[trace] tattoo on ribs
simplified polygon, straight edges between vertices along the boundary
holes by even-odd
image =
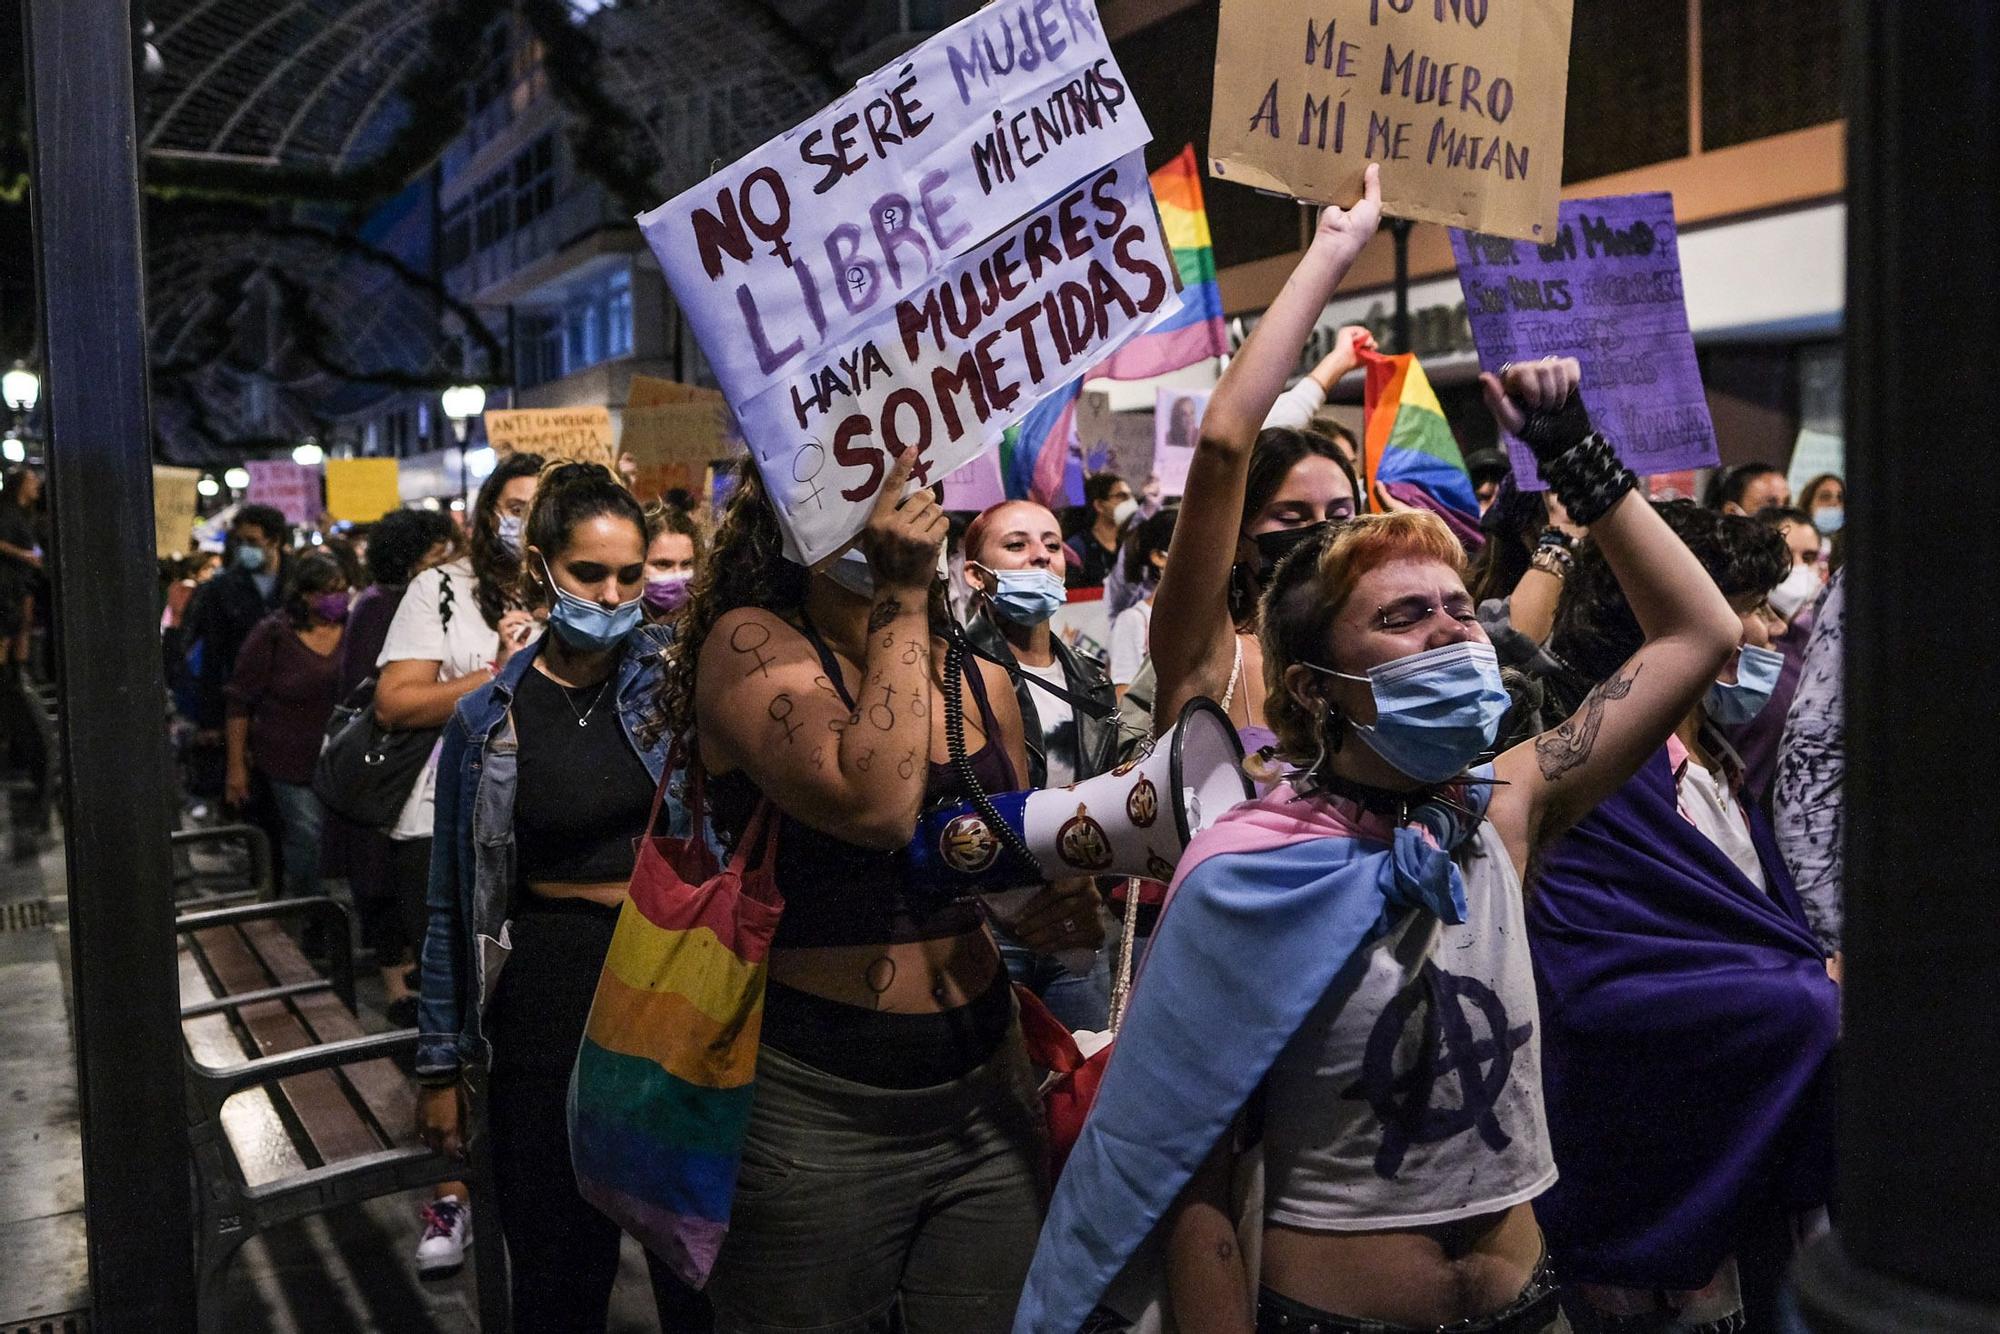
[[[1534,744],[1539,767],[1545,780],[1553,781],[1589,760],[1602,725],[1605,706],[1608,702],[1629,696],[1640,667],[1635,663],[1628,674],[1618,675],[1604,682],[1590,693],[1576,713],[1555,729],[1537,738]]]
[[[902,613],[902,605],[898,599],[892,597],[878,601],[871,610],[866,627],[867,633],[872,634],[889,626]]]
[[[875,996],[878,1010],[881,1004],[881,998],[893,985],[897,975],[896,961],[884,955],[869,965],[864,974],[865,984]]]

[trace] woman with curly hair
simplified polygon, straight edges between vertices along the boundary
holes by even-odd
[[[1672,502],[1659,511],[1738,614],[1741,646],[1632,777],[1541,853],[1526,916],[1543,1016],[1543,1058],[1550,1134],[1561,1179],[1536,1206],[1558,1268],[1579,1290],[1572,1309],[1582,1327],[1614,1334],[1718,1334],[1742,1328],[1744,1301],[1735,1255],[1766,1219],[1809,1217],[1829,1199],[1832,1159],[1832,1053],[1838,1030],[1838,991],[1761,807],[1746,794],[1742,766],[1723,736],[1767,709],[1782,667],[1765,598],[1794,565],[1783,538],[1767,523]],[[1644,637],[1635,610],[1594,532],[1564,589],[1549,647],[1562,666],[1548,684],[1551,698],[1570,704],[1617,677]]]
[[[1008,1329],[1037,1230],[1041,1202],[1042,1114],[1016,1022],[1008,975],[973,903],[911,888],[904,851],[926,806],[966,796],[970,778],[992,793],[1017,789],[1028,769],[1020,712],[1005,672],[974,659],[954,673],[938,561],[948,522],[929,491],[901,495],[915,455],[908,451],[892,470],[856,549],[817,574],[784,559],[778,516],[757,476],[746,471],[694,591],[663,681],[667,726],[694,739],[717,836],[733,846],[768,804],[776,820],[775,877],[786,904],[771,947],[756,1088],[728,1231],[709,1285],[721,1331],[904,1329],[916,1334],[995,1334]],[[963,747],[949,741],[947,718],[963,721]]]
[[[1149,1236],[1165,1248],[1166,1295],[1179,1328],[1215,1333],[1391,1334],[1425,1328],[1539,1334],[1567,1330],[1531,1204],[1556,1179],[1543,1110],[1538,1018],[1520,888],[1532,862],[1660,746],[1733,652],[1741,626],[1700,566],[1651,508],[1583,409],[1575,361],[1548,361],[1483,378],[1487,401],[1502,426],[1534,447],[1541,473],[1597,541],[1644,629],[1633,653],[1562,725],[1487,761],[1509,698],[1465,583],[1463,548],[1437,516],[1415,512],[1354,518],[1281,563],[1265,597],[1260,627],[1268,716],[1289,774],[1272,792],[1223,814],[1186,851],[1091,1116],[1058,1184],[1016,1328],[1041,1334],[1074,1332]],[[1262,1210],[1237,1216],[1229,1183],[1261,1126]],[[1093,1328],[1122,1328],[1109,1310]]]
[[[687,603],[694,573],[702,556],[702,536],[699,523],[684,509],[663,503],[646,510],[647,538],[644,602],[649,623],[664,624],[676,620]]]

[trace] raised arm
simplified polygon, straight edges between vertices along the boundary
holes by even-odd
[[[930,751],[933,656],[926,601],[948,522],[928,489],[897,500],[915,457],[906,451],[886,482],[861,542],[877,586],[867,624],[863,682],[851,713],[805,637],[769,610],[739,607],[719,619],[700,648],[696,705],[704,761],[712,772],[741,768],[769,800],[796,820],[855,844],[889,850],[909,841],[921,809]]]
[[[1202,694],[1221,696],[1233,662],[1235,629],[1228,612],[1228,577],[1241,536],[1241,518],[1251,454],[1257,436],[1321,311],[1380,221],[1379,167],[1369,166],[1363,199],[1352,209],[1324,208],[1311,246],[1225,372],[1209,402],[1185,486],[1183,504],[1154,606],[1149,645],[1158,681],[1155,718],[1170,725],[1187,699]]]
[[[1530,442],[1545,478],[1609,563],[1647,641],[1609,680],[1599,685],[1565,723],[1501,755],[1496,768],[1505,785],[1496,791],[1491,815],[1522,863],[1536,847],[1556,838],[1630,777],[1667,738],[1707,689],[1740,640],[1742,623],[1697,559],[1666,526],[1602,438],[1592,431],[1577,391],[1578,364],[1566,359],[1510,368],[1504,385],[1490,373],[1481,377],[1488,404],[1504,428]]]

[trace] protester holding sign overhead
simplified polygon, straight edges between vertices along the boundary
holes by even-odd
[[[1656,750],[1730,657],[1743,627],[1703,570],[1648,504],[1586,414],[1575,362],[1557,360],[1483,377],[1487,403],[1501,423],[1532,442],[1544,474],[1615,570],[1644,627],[1637,651],[1563,724],[1484,763],[1509,700],[1462,580],[1463,549],[1438,517],[1418,512],[1364,517],[1315,535],[1282,564],[1265,597],[1263,683],[1287,778],[1272,793],[1227,812],[1187,849],[1089,1121],[1060,1178],[1016,1325],[1017,1334],[1070,1334],[1149,1235],[1165,1243],[1167,1300],[1179,1329],[1241,1334],[1253,1328],[1359,1334],[1426,1329],[1542,1334],[1567,1330],[1531,1204],[1555,1180],[1543,1107],[1534,976],[1523,927],[1523,881],[1533,860]],[[1252,1119],[1261,1123],[1262,1209],[1239,1220],[1227,1190]],[[1258,1115],[1238,1120],[1259,1089]],[[1244,1236],[1261,1256],[1246,1266]]]
[[[668,660],[662,702],[668,730],[693,737],[717,834],[730,846],[747,836],[767,801],[776,819],[775,880],[785,904],[772,944],[752,1107],[728,1230],[709,1285],[722,1331],[886,1329],[894,1311],[910,1334],[994,1334],[1007,1330],[1036,1235],[1041,1202],[1042,1115],[1020,1037],[1007,973],[973,903],[911,889],[905,852],[923,808],[966,798],[966,769],[992,794],[1020,788],[1028,770],[1020,712],[1004,670],[969,659],[964,681],[941,679],[949,626],[936,565],[948,523],[927,489],[902,495],[916,456],[908,451],[887,475],[857,549],[817,574],[783,557],[784,531],[759,475],[746,473],[721,524]],[[946,722],[955,713],[964,723],[965,763],[952,764]]]
[[[1277,428],[1260,430],[1317,318],[1380,220],[1380,173],[1370,170],[1364,198],[1352,209],[1330,207],[1322,212],[1312,246],[1226,371],[1208,403],[1170,555],[1155,598],[1150,643],[1158,683],[1153,714],[1157,730],[1166,730],[1189,699],[1204,695],[1220,701],[1253,751],[1268,741],[1260,689],[1262,654],[1256,637],[1258,592],[1284,555],[1326,523],[1351,517],[1357,510],[1358,485],[1333,442],[1315,433]],[[1322,367],[1327,383],[1335,382],[1354,365],[1355,349],[1371,343],[1365,330],[1349,328],[1338,337],[1348,364]]]

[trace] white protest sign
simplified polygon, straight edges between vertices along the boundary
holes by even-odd
[[[871,75],[825,110],[638,220],[730,403],[737,408],[832,348],[857,344],[864,327],[888,315],[898,298],[924,288],[947,263],[1077,180],[1147,144],[1150,134],[1115,63],[1093,0],[1005,0],[980,10]]]
[[[929,284],[893,304],[848,345],[827,348],[761,393],[734,404],[738,421],[788,532],[788,554],[809,564],[836,553],[860,531],[893,458],[914,447],[919,453],[912,483],[925,486],[950,474],[1043,397],[1107,355],[1173,305],[1173,263],[1152,204],[1143,156],[1137,153],[1098,170],[940,272]]]

